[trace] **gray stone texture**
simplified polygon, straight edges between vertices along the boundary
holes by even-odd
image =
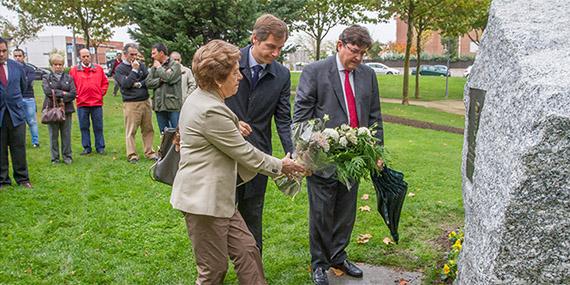
[[[570,284],[570,0],[504,0],[492,2],[488,25],[468,83],[465,88],[465,109],[469,110],[469,97],[472,89],[486,90],[476,141],[473,180],[468,179],[466,174],[467,138],[464,143],[463,158],[463,194],[465,210],[465,242],[460,256],[458,284]]]

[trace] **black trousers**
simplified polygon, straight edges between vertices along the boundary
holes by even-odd
[[[262,250],[262,219],[264,203],[264,198],[267,181],[267,176],[258,174],[255,178],[241,186],[237,187],[236,196],[236,201],[238,210],[246,223],[247,226],[253,236],[260,251],[261,254]]]
[[[14,127],[8,110],[6,110],[2,119],[3,120],[2,127],[0,127],[0,184],[12,184],[9,175],[9,165],[8,154],[9,152],[12,161],[13,173],[13,177],[17,184],[29,181],[27,164],[25,142],[26,144],[26,124],[23,123],[16,127]]]
[[[329,178],[325,178],[314,175],[307,178],[309,205],[309,230],[310,242],[311,264],[313,271],[318,267],[322,267],[326,270],[332,265],[341,264],[347,258],[347,254],[345,250],[349,243],[355,220],[356,214],[356,206],[358,187],[356,183],[349,192],[346,186],[337,180]]]

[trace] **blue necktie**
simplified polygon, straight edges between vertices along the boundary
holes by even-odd
[[[261,71],[264,68],[260,65],[256,65],[252,67],[253,71],[252,84],[252,90],[255,89],[256,86],[259,79],[259,75]]]

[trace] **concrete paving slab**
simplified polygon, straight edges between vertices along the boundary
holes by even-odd
[[[400,284],[400,280],[403,280],[407,282],[402,284],[411,285],[420,285],[423,275],[418,272],[409,272],[405,271],[382,266],[376,266],[360,263],[356,263],[358,267],[362,269],[364,274],[363,278],[355,278],[345,275],[339,277],[335,276],[332,270],[328,271],[329,285],[389,285]]]

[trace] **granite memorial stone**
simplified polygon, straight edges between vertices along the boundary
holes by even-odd
[[[465,89],[466,119],[462,169],[463,175],[463,193],[465,212],[465,240],[459,261],[459,274],[455,284],[570,284],[570,0],[503,0],[492,2],[488,24],[471,74]]]

